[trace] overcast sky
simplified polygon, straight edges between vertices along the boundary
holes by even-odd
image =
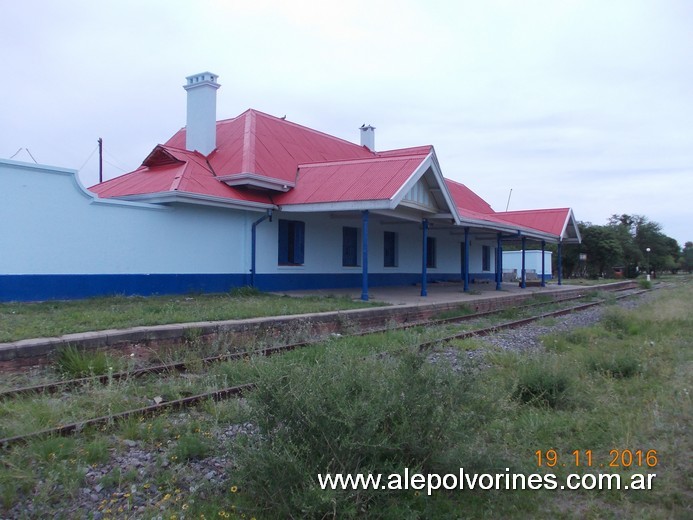
[[[376,149],[434,144],[444,175],[467,185],[499,211],[505,210],[511,188],[510,210],[572,206],[577,219],[603,225],[612,213],[642,214],[663,225],[663,231],[682,243],[693,239],[693,3],[689,0],[421,0],[358,0],[78,1],[0,0],[0,54],[4,68],[0,85],[0,158],[32,161],[27,149],[39,163],[77,169],[87,187],[98,181],[97,137],[104,138],[106,180],[136,168],[153,148],[185,125],[185,76],[204,71],[219,74],[218,119],[232,118],[250,107],[358,143],[358,127],[367,122],[376,127]]]

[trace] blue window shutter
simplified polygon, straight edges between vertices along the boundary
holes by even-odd
[[[427,239],[427,267],[431,268],[435,268],[437,263],[436,254],[436,241],[435,237],[430,237],[430,235]]]
[[[283,220],[279,220],[278,231],[278,264],[288,264],[288,235],[289,221]]]
[[[304,257],[305,235],[305,223],[300,221],[293,222],[295,226],[294,235],[294,264],[304,264]]]
[[[343,227],[343,266],[358,266],[358,229],[351,227]]]

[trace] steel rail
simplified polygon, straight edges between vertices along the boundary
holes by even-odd
[[[154,405],[76,422],[27,434],[0,439],[0,445],[4,448],[20,443],[25,443],[35,438],[52,435],[63,436],[80,432],[89,427],[97,427],[112,424],[133,417],[144,417],[158,414],[166,410],[172,410],[190,407],[209,399],[220,401],[241,395],[255,387],[256,383],[247,383],[247,384],[224,388],[206,393],[164,402]]]
[[[202,394],[164,402],[159,404],[68,424],[27,434],[0,439],[0,447],[5,448],[16,444],[25,443],[35,438],[52,435],[63,436],[81,432],[84,428],[99,426],[110,425],[128,418],[136,416],[148,416],[158,414],[165,410],[187,408],[209,399],[219,401],[232,398],[251,390],[256,387],[257,383],[252,382],[241,385],[217,390]],[[541,319],[569,314],[606,303],[609,300],[600,300],[580,305],[549,312],[530,317],[503,323],[480,329],[473,330],[431,341],[420,343],[418,349],[423,351],[456,339],[463,339],[491,334],[504,329],[515,328]],[[640,290],[632,293],[616,296],[621,299],[642,294],[649,291]],[[274,347],[265,350],[285,349],[289,347],[296,348],[297,344],[288,346]]]
[[[107,384],[113,381],[117,381],[171,372],[186,372],[191,362],[180,361],[171,363],[160,364],[132,370],[94,376],[57,381],[2,391],[0,391],[0,400],[29,394],[42,393],[54,393],[94,383]],[[391,331],[404,330],[416,327],[432,327],[440,325],[474,320],[498,314],[509,309],[526,309],[577,300],[587,297],[590,294],[578,294],[578,295],[541,302],[535,302],[519,306],[493,310],[446,318],[420,321],[359,331],[345,336],[361,336]],[[268,356],[323,342],[325,338],[253,350],[221,354],[197,360],[191,363],[200,363],[204,365],[228,361],[233,361],[253,356]],[[624,292],[632,289],[619,288],[611,292]]]

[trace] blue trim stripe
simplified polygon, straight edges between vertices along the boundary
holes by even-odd
[[[134,295],[147,296],[157,294],[184,294],[206,292],[223,292],[249,283],[249,276],[240,274],[125,274],[121,275],[111,274],[85,275],[71,274],[69,275],[0,275],[0,301],[34,301],[60,299],[74,299],[98,296],[115,295]]]
[[[227,292],[231,289],[250,284],[250,274],[162,274],[82,275],[72,274],[67,275],[0,275],[0,301],[36,301],[62,299],[75,299],[100,296],[119,295],[133,295],[146,296],[153,295]],[[345,288],[360,288],[363,282],[361,273],[323,274],[310,274],[297,273],[293,274],[256,274],[256,288],[266,291],[276,291]],[[422,282],[421,273],[369,273],[368,286],[413,286]],[[446,281],[460,281],[460,273],[429,273],[427,277],[427,283]],[[493,280],[494,273],[469,273],[470,281]]]

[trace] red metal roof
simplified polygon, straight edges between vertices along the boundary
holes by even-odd
[[[287,205],[392,199],[433,150],[431,145],[378,152],[372,152],[367,148],[255,110],[248,110],[237,117],[217,122],[217,148],[207,156],[185,150],[185,128],[181,129],[163,145],[157,145],[139,168],[130,173],[91,187],[91,191],[104,198],[185,193],[238,201],[277,205]],[[497,213],[481,198],[463,184],[446,179],[447,187],[462,218],[539,231],[557,236],[562,232],[570,212],[568,208]],[[274,193],[241,187],[231,187],[217,177],[239,174],[268,178],[294,187],[285,193]]]
[[[170,192],[187,192],[239,200],[272,203],[266,193],[228,186],[217,180],[217,176],[249,173],[294,184],[299,164],[368,158],[372,159],[377,156],[367,148],[255,110],[248,110],[235,118],[217,122],[217,148],[206,158],[199,153],[185,150],[186,129],[181,129],[163,145],[158,145],[138,169],[130,173],[94,186],[89,189],[101,197],[107,198]]]
[[[300,165],[295,189],[274,198],[275,202],[280,205],[370,200],[390,200],[421,164],[428,154],[419,155],[384,157],[347,161],[328,162]]]
[[[555,208],[553,209],[545,209],[531,210],[515,211],[496,213],[496,215],[506,221],[555,235],[560,236],[563,231],[567,220],[570,214],[570,208]]]
[[[236,189],[218,181],[201,154],[162,145],[158,145],[138,169],[130,173],[93,186],[90,190],[103,198],[109,198],[172,192],[197,194],[251,202],[271,204],[267,196],[259,192]]]
[[[283,181],[294,182],[298,164],[364,158],[371,158],[376,155],[366,148],[338,138],[255,110],[250,109],[235,118],[217,122],[217,148],[207,157],[217,176],[245,173],[251,173]],[[186,129],[182,128],[165,145],[185,149]]]
[[[458,208],[472,211],[479,214],[489,214],[494,213],[494,211],[489,204],[467,187],[465,185],[449,179],[446,179],[446,183],[449,191]]]
[[[561,208],[515,211],[507,212],[495,212],[488,203],[464,185],[446,178],[447,186],[456,204],[459,213],[462,218],[485,221],[494,224],[514,225],[520,229],[539,231],[560,237],[570,213],[570,208]]]

